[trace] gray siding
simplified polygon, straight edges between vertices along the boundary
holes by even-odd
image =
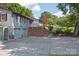
[[[17,15],[15,14],[14,14],[10,11],[4,9],[0,9],[0,13],[7,13],[7,21],[5,22],[0,22],[0,26],[4,27],[3,28],[3,32],[5,28],[8,28],[9,32],[9,35],[14,35],[14,37],[15,39],[24,38],[27,36],[28,28],[30,24],[28,20],[26,20],[28,19],[18,15],[19,17],[19,21],[17,22],[16,23],[17,17],[16,19]],[[21,21],[20,23],[20,17],[22,17]],[[3,34],[4,36],[4,31]],[[24,19],[23,20],[23,18],[24,18]]]
[[[23,38],[27,36],[28,26],[29,26],[29,22],[26,18],[19,16],[18,17],[22,17],[20,18],[22,19],[19,18],[19,20],[20,21],[16,22],[17,18],[16,19],[17,15],[15,14],[13,14],[13,18],[14,28],[14,33],[15,39],[19,38],[17,39],[22,38]],[[23,20],[23,18],[24,18],[24,19]]]
[[[7,14],[7,21],[5,22],[0,22],[0,25],[4,27],[12,26],[11,25],[11,21],[12,23],[11,18],[12,18],[11,15],[12,13],[10,11],[2,9],[0,9],[0,13],[5,14]]]

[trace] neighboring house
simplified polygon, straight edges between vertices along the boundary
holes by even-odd
[[[0,8],[0,40],[4,40],[13,39],[19,39],[27,37],[28,28],[33,20],[33,18],[26,16],[21,15],[17,13],[11,12],[11,11],[6,9]]]

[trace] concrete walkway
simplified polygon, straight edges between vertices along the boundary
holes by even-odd
[[[45,37],[31,37],[29,38],[25,39],[27,40],[19,40],[11,41],[3,43],[1,44],[4,45],[4,48],[0,50],[0,56],[41,56],[56,55],[79,55],[79,38],[71,37],[55,37],[51,38]]]

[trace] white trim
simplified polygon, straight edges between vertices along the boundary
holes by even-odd
[[[7,13],[0,12],[1,15],[1,21],[0,22],[7,22],[7,21],[5,21],[2,19],[2,14],[5,14],[6,15]],[[9,18],[7,17],[7,18]],[[7,19],[7,20],[9,20]]]
[[[3,41],[4,39],[4,32],[5,28],[9,28],[6,26],[4,27],[3,28]],[[8,39],[9,41],[9,37],[8,35]],[[9,33],[8,34],[9,36]]]

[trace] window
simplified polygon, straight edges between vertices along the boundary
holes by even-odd
[[[7,14],[1,14],[0,12],[0,22],[3,21],[7,21]]]
[[[22,28],[14,28],[14,30],[20,30]]]
[[[7,21],[7,14],[2,14],[2,21]]]
[[[26,28],[22,28],[22,30],[26,30]]]
[[[24,23],[26,23],[27,19],[25,17],[24,19]]]
[[[23,17],[20,17],[20,23],[24,22],[23,21]]]
[[[16,16],[16,22],[18,22],[18,16]]]
[[[22,19],[23,25],[25,22],[25,18],[23,16]]]

